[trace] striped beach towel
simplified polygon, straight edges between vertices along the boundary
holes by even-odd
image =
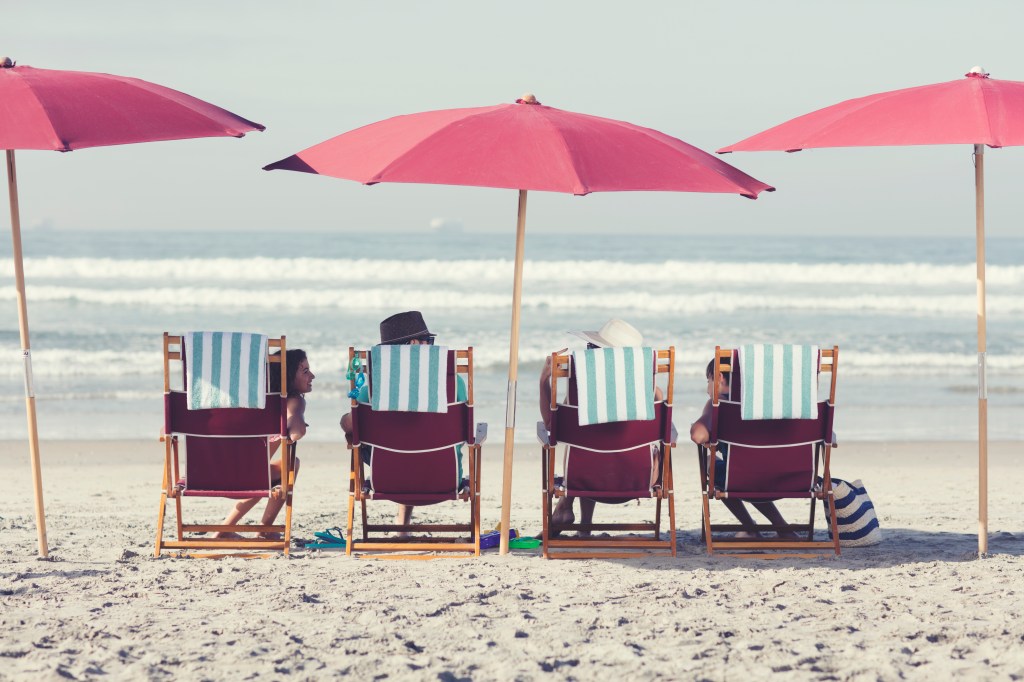
[[[641,421],[654,420],[654,350],[649,347],[616,347],[584,350],[573,354],[575,366],[578,397],[579,424],[583,425],[636,420]]]
[[[264,335],[235,332],[187,332],[185,336],[186,373],[188,409],[237,408],[264,408],[266,392],[266,364],[268,337]]]
[[[817,389],[818,347],[813,345],[767,344],[749,344],[740,347],[739,351],[742,391],[740,398],[742,420],[789,419],[817,419]]]
[[[375,411],[392,411],[446,413],[448,408],[446,384],[448,367],[448,347],[425,345],[378,345],[371,348],[371,364],[372,368],[370,397],[371,409]]]

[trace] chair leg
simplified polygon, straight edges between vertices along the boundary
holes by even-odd
[[[177,538],[181,542],[184,538],[182,515],[182,509],[181,496],[180,493],[174,497],[176,509],[176,522]]]
[[[360,496],[361,509],[362,539],[365,541],[369,540],[369,536],[367,528],[368,524],[368,518],[366,501],[365,497]]]
[[[810,507],[808,527],[808,541],[813,541],[814,525],[817,498],[812,497]]]
[[[656,510],[654,526],[654,540],[660,540],[660,529],[661,517],[662,497],[663,491],[659,491],[658,495],[656,498]]]
[[[284,545],[283,552],[285,556],[289,555],[291,539],[292,511],[293,511],[293,487],[289,485],[289,491],[286,498],[285,509],[285,527],[283,535],[284,539]]]
[[[710,555],[714,553],[710,514],[710,505],[707,491],[704,491],[702,496],[703,506],[703,532],[705,539],[708,554]]]
[[[835,555],[839,556],[841,552],[839,541],[839,533],[837,523],[834,494],[832,494],[830,489],[828,496],[829,518],[829,522],[832,529],[833,544]]]
[[[165,460],[161,497],[158,509],[158,519],[156,533],[155,550],[154,557],[160,557],[165,516],[168,485],[169,473],[169,466],[168,464],[170,449],[169,443],[166,447],[168,456]]]
[[[553,478],[551,474],[553,463],[553,451],[548,448],[543,449],[542,464],[542,474],[543,478],[542,489],[542,556],[546,559],[550,559],[549,551],[550,531],[550,527],[552,511],[552,498]]]
[[[670,453],[666,452],[665,475],[665,479],[667,482],[667,488],[669,522],[671,549],[673,558],[677,556],[677,533],[675,516],[674,493],[674,484]]]
[[[154,557],[160,557],[162,541],[167,497],[166,492],[162,492],[158,510],[158,518],[156,534]]]
[[[478,444],[475,449],[475,470],[474,479],[471,484],[473,493],[472,506],[473,504],[473,528],[474,556],[479,556],[481,551],[480,547],[481,525],[481,479],[482,457],[482,448]]]

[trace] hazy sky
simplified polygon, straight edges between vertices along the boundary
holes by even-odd
[[[68,153],[30,151],[17,154],[23,225],[61,228],[423,230],[436,218],[459,220],[471,231],[514,230],[516,193],[507,190],[382,184],[373,187],[305,174],[261,171],[261,166],[352,128],[403,113],[509,102],[529,90],[545,104],[649,126],[711,151],[807,111],[874,92],[957,79],[978,63],[998,78],[1024,81],[1024,50],[1019,46],[1024,4],[1018,1],[718,2],[605,2],[601,1],[433,2],[103,2],[8,2],[0,26],[0,53],[35,67],[97,71],[139,77],[203,98],[268,127],[245,137],[89,149]],[[971,148],[949,147],[846,149],[728,155],[724,159],[779,190],[753,201],[730,195],[647,193],[594,194],[586,197],[531,193],[528,230],[689,232],[973,235],[974,210]],[[1024,149],[1006,148],[986,154],[988,234],[1022,235]]]

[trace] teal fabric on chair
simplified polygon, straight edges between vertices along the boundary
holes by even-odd
[[[372,375],[370,399],[371,408],[375,411],[446,413],[448,409],[446,390],[446,381],[448,365],[448,348],[443,346],[425,345],[378,345],[371,348],[371,367]]]
[[[187,332],[184,340],[188,361],[186,366],[187,400],[188,409],[241,408],[264,409],[266,402],[266,361],[268,337],[264,335],[238,332]]]
[[[655,419],[653,370],[654,366],[654,350],[649,347],[612,347],[583,350],[573,354],[578,394],[579,424],[586,425],[627,421],[649,421]]]
[[[748,344],[739,348],[742,391],[739,397],[742,408],[741,418],[745,420],[790,419],[817,419],[817,389],[818,347],[813,345],[771,344]]]

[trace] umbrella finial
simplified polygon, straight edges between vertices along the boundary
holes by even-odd
[[[8,57],[2,57],[0,60],[0,68],[11,68],[17,65],[15,61]]]
[[[521,98],[517,99],[515,103],[522,104],[540,105],[541,103],[538,101],[533,93],[524,93]]]
[[[966,77],[989,78],[989,73],[982,66],[978,65],[971,68],[965,75]]]

